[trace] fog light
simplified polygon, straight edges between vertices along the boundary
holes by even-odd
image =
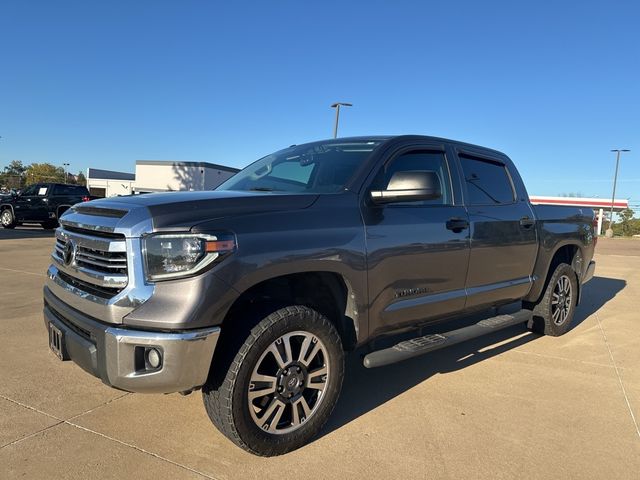
[[[160,353],[157,349],[153,348],[149,348],[146,352],[146,361],[149,367],[153,369],[160,367],[162,358]]]

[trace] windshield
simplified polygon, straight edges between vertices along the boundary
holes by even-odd
[[[357,169],[382,141],[378,140],[346,141],[334,140],[290,147],[262,158],[244,169],[219,186],[216,190],[267,191],[303,193],[335,193],[341,191]]]

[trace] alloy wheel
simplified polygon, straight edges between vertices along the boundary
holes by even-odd
[[[259,358],[252,373],[248,390],[248,401],[251,418],[258,427],[271,434],[286,434],[298,429],[315,414],[324,398],[324,393],[330,373],[329,356],[326,348],[320,339],[306,331],[294,331],[281,336],[269,345]]]
[[[11,214],[8,210],[4,210],[6,211],[3,211],[1,217],[1,221],[3,225],[10,225],[12,221]]]
[[[571,281],[567,275],[563,275],[558,278],[552,294],[552,300],[551,304],[552,318],[556,325],[560,325],[564,323],[568,317],[572,307],[572,294]]]

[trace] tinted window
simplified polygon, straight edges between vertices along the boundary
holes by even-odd
[[[55,185],[53,193],[55,195],[87,195],[88,193],[87,189],[83,186],[71,185]]]
[[[501,164],[479,159],[462,156],[460,158],[467,189],[467,196],[466,203],[470,205],[483,205],[512,203],[514,200],[514,194],[512,184],[505,167]]]
[[[296,182],[305,186],[309,181],[313,168],[313,164],[302,166],[296,161],[289,161],[278,164],[274,166],[270,175],[275,178]]]
[[[452,200],[450,176],[445,157],[442,152],[433,152],[417,151],[403,154],[393,160],[382,169],[377,175],[372,184],[372,190],[385,190],[394,174],[397,172],[408,171],[433,171],[437,174],[440,181],[442,196],[438,199],[409,202],[395,203],[394,205],[403,204],[414,205],[441,205],[452,204]]]
[[[39,189],[40,185],[32,185],[28,187],[27,187],[23,190],[21,194],[24,196],[32,196],[36,195],[37,189],[38,187]]]

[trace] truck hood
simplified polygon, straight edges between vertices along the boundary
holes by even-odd
[[[69,216],[65,215],[60,219],[72,221],[72,215],[107,217],[113,218],[109,223],[114,227],[111,231],[131,232],[134,226],[131,222],[139,223],[143,221],[148,224],[150,219],[153,230],[186,230],[199,223],[224,217],[276,211],[297,210],[307,208],[317,200],[318,194],[291,194],[267,192],[223,191],[200,191],[198,192],[179,192],[157,193],[108,198],[96,200],[74,206],[69,212]],[[116,217],[120,217],[118,221],[114,221]]]

